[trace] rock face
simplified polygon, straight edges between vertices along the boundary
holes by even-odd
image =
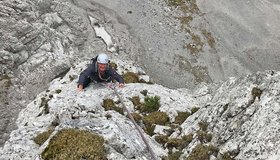
[[[106,12],[101,12],[98,6],[89,10],[81,8],[67,1],[54,0],[40,1],[35,0],[11,1],[0,1],[1,14],[0,19],[1,23],[0,32],[0,75],[1,86],[0,105],[1,117],[0,122],[1,126],[0,133],[0,145],[2,145],[8,137],[10,132],[15,128],[15,120],[19,111],[32,101],[36,95],[45,89],[48,85],[50,81],[57,77],[62,76],[68,71],[75,61],[82,59],[90,59],[96,55],[99,51],[106,51],[107,47],[103,40],[95,35],[95,31],[89,19],[89,15],[96,18],[97,22],[102,26],[107,16]],[[130,40],[128,33],[124,33],[122,41]],[[130,48],[131,45],[127,45],[121,49]],[[123,58],[126,59],[126,54],[123,54]],[[127,26],[118,27],[125,32],[122,28]],[[118,53],[124,53],[122,50]]]
[[[64,0],[2,0],[0,6],[0,146],[11,136],[0,152],[2,159],[23,158],[27,159],[34,158],[42,152],[48,144],[48,140],[43,146],[36,145],[32,139],[53,124],[58,124],[53,135],[63,128],[78,128],[95,132],[106,138],[107,155],[108,159],[149,159],[149,155],[137,132],[133,132],[133,124],[124,116],[113,111],[105,111],[101,106],[102,99],[110,97],[117,101],[112,92],[102,86],[91,86],[85,93],[79,94],[75,91],[77,77],[86,62],[76,66],[75,63],[91,58],[101,51],[109,51],[112,58],[116,58],[120,73],[130,71],[142,74],[146,73],[134,64],[140,63],[154,81],[172,88],[183,87],[197,88],[194,92],[184,89],[169,89],[159,85],[131,84],[119,91],[131,111],[135,111],[129,98],[138,95],[143,103],[144,96],[140,92],[147,88],[149,95],[158,95],[162,98],[159,111],[168,113],[171,126],[156,125],[154,131],[157,135],[151,137],[145,135],[158,157],[172,156],[191,159],[196,159],[195,154],[200,151],[212,159],[227,157],[241,159],[279,159],[279,100],[279,72],[268,71],[238,78],[231,78],[223,83],[203,84],[217,81],[230,76],[237,76],[267,69],[279,69],[279,3],[273,0],[259,1],[212,1],[196,0],[184,2],[171,0],[159,2],[155,1],[141,1],[75,0],[70,1]],[[158,144],[158,133],[168,137],[167,143],[163,137],[163,147]],[[177,144],[180,138],[184,139],[184,136],[190,137],[184,145]],[[150,81],[149,75],[141,75],[142,80]],[[17,119],[18,130],[15,124],[18,114],[25,107]],[[188,119],[177,118],[179,114]],[[65,77],[62,79],[54,79],[58,77]],[[127,60],[132,58],[133,62]]]
[[[82,34],[86,34],[85,30],[81,30],[81,35],[74,35],[73,30],[76,28],[82,28],[83,23],[78,23],[81,19],[79,20],[77,15],[70,15],[73,17],[77,17],[70,22],[67,18],[68,12],[66,8],[67,5],[62,2],[48,1],[1,1],[0,6],[1,22],[0,51],[1,57],[0,68],[2,82],[9,81],[9,84],[5,86],[6,89],[1,91],[1,99],[3,99],[0,104],[1,114],[1,123],[0,144],[2,145],[7,137],[9,132],[15,127],[13,117],[17,117],[18,112],[30,102],[39,93],[43,90],[54,77],[70,68],[74,58],[74,53],[78,52],[77,44],[83,45],[83,41]],[[76,24],[72,27],[68,26],[71,24]],[[61,10],[63,5],[65,9]]]
[[[280,35],[277,30],[280,26],[280,18],[279,2],[274,0],[256,1],[251,0],[247,1],[240,0],[234,1],[227,0],[222,2],[218,0],[213,1],[201,0],[180,1],[168,0],[159,2],[150,0],[143,1],[125,0],[117,0],[113,2],[109,0],[94,0],[97,2],[116,12],[121,17],[122,17],[131,28],[135,36],[139,37],[140,42],[144,49],[136,61],[146,67],[147,72],[156,82],[172,88],[185,87],[191,88],[202,82],[216,82],[224,79],[228,77],[234,77],[242,75],[271,69],[276,70],[280,70],[279,62],[275,60],[279,58],[279,39]]]
[[[138,110],[133,106],[131,98],[138,95],[142,103],[144,98],[143,90],[147,90],[147,95],[152,97],[156,95],[160,97],[160,106],[159,111],[167,113],[170,120],[170,124],[174,124],[177,116],[181,112],[193,112],[190,116],[175,127],[172,132],[168,133],[166,129],[170,128],[170,125],[156,125],[152,138],[148,134],[144,134],[158,158],[162,158],[168,155],[168,147],[170,151],[179,150],[182,152],[180,159],[190,159],[193,155],[194,151],[198,145],[209,146],[211,145],[216,147],[216,153],[206,156],[219,159],[226,155],[236,159],[279,159],[280,137],[278,133],[280,129],[279,102],[280,72],[269,71],[260,73],[239,78],[231,78],[224,82],[214,85],[201,85],[194,92],[186,89],[169,89],[157,84],[146,84],[140,83],[128,84],[123,88],[117,90],[129,111],[134,112]],[[132,123],[126,116],[119,113],[114,110],[106,110],[102,107],[104,99],[111,99],[115,102],[119,101],[117,97],[112,90],[100,84],[91,84],[85,91],[80,93],[75,90],[78,75],[86,66],[86,62],[73,67],[63,78],[59,78],[52,81],[48,90],[41,93],[27,107],[21,111],[17,120],[18,129],[13,131],[10,138],[6,143],[1,152],[1,159],[21,158],[26,159],[33,159],[41,153],[48,144],[48,140],[41,146],[37,145],[33,140],[36,135],[45,131],[56,123],[55,131],[65,128],[77,128],[93,132],[104,137],[107,150],[107,159],[150,159],[149,154],[140,136],[135,129]],[[159,135],[166,135],[170,139],[181,138],[185,135],[192,135],[191,140],[181,148],[170,142],[160,146],[154,138]],[[118,72],[135,71],[133,72],[144,72],[133,65],[133,62],[124,62],[117,59],[113,61],[119,64]],[[198,110],[196,112],[192,109],[195,105]],[[206,138],[201,135],[207,135],[212,138]],[[118,103],[116,107],[122,107]],[[126,70],[129,68],[133,70]]]

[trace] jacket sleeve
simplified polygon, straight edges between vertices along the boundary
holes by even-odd
[[[83,87],[87,86],[87,82],[90,80],[90,76],[93,74],[94,70],[94,66],[92,65],[89,66],[89,67],[82,72],[81,73],[79,77],[78,84],[79,85],[83,85]]]
[[[110,75],[112,78],[113,79],[114,79],[120,83],[124,83],[124,80],[114,69],[110,68],[109,71]]]

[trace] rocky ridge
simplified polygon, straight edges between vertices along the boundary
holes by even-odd
[[[273,40],[279,38],[275,32],[279,23],[276,17],[272,24],[270,20],[278,14],[277,2],[269,1],[260,5],[257,1],[247,2],[241,10],[245,11],[249,7],[258,7],[261,19],[255,20],[253,11],[243,25],[228,25],[233,31],[241,28],[246,34],[259,32],[258,36],[247,36],[249,48],[239,42],[244,38],[242,33],[231,37],[232,32],[228,32],[224,37],[223,28],[219,28],[219,23],[223,23],[226,18],[222,17],[220,22],[215,20],[222,13],[234,19],[237,23],[244,19],[236,11],[237,1],[233,3],[225,1],[222,7],[215,1],[210,5],[204,1],[189,1],[186,6],[181,6],[177,4],[169,9],[164,2],[147,1],[146,5],[138,5],[139,1],[133,5],[119,1],[103,6],[110,1],[66,1],[62,0],[6,1],[0,1],[1,15],[0,40],[0,66],[1,72],[0,83],[1,87],[0,144],[4,143],[9,137],[9,133],[16,128],[15,123],[19,111],[35,102],[41,103],[33,106],[35,113],[25,118],[21,118],[29,109],[23,110],[18,120],[30,121],[31,125],[18,123],[19,129],[14,131],[4,148],[1,148],[2,158],[23,157],[27,159],[35,157],[46,147],[47,143],[40,147],[33,142],[32,138],[49,127],[49,122],[33,125],[32,119],[39,117],[50,116],[49,120],[53,120],[53,113],[61,119],[68,121],[69,115],[73,118],[72,113],[77,112],[78,118],[85,116],[91,112],[85,114],[78,104],[74,109],[66,113],[65,120],[59,110],[51,112],[45,106],[50,105],[52,96],[56,97],[63,93],[58,93],[60,88],[53,90],[51,94],[42,91],[47,89],[49,84],[55,77],[64,77],[61,81],[56,79],[51,87],[56,88],[59,83],[69,83],[70,88],[76,85],[73,81],[81,70],[72,70],[65,76],[64,75],[77,60],[92,57],[99,51],[110,49],[105,40],[98,38],[94,30],[97,24],[92,24],[92,18],[111,35],[116,53],[111,55],[112,59],[122,55],[117,62],[121,64],[130,58],[143,63],[143,55],[150,56],[152,62],[145,67],[156,69],[162,68],[165,73],[181,73],[181,71],[191,71],[197,78],[189,77],[196,82],[202,83],[194,93],[186,89],[173,90],[157,85],[149,85],[141,84],[127,85],[125,91],[138,90],[144,86],[151,90],[149,94],[162,96],[160,111],[167,111],[170,121],[174,122],[179,112],[192,110],[190,106],[186,108],[185,104],[190,104],[201,108],[198,112],[193,114],[171,135],[164,132],[163,128],[172,128],[157,125],[154,132],[167,135],[171,138],[192,134],[194,139],[188,146],[175,147],[174,151],[178,150],[183,152],[181,158],[193,156],[192,152],[202,148],[209,149],[203,145],[196,144],[212,144],[220,150],[211,151],[211,158],[219,158],[226,155],[240,159],[278,159],[279,138],[275,134],[279,120],[278,116],[279,99],[275,96],[279,95],[278,71],[270,71],[240,78],[231,78],[222,84],[204,85],[202,81],[210,79],[204,67],[195,66],[189,62],[201,64],[203,60],[209,58],[200,55],[201,63],[193,59],[196,55],[179,56],[173,59],[171,54],[166,56],[156,54],[156,50],[165,51],[166,41],[157,41],[160,35],[180,37],[180,41],[168,41],[180,48],[185,42],[193,48],[201,47],[196,34],[201,36],[200,27],[196,30],[196,26],[202,26],[206,31],[203,39],[203,52],[209,49],[209,53],[219,53],[213,59],[221,56],[225,67],[236,69],[226,62],[224,53],[233,54],[235,42],[238,47],[238,53],[230,56],[230,60],[238,58],[233,61],[233,66],[241,66],[242,74],[245,68],[246,73],[269,68],[276,69],[280,66],[274,53],[278,50],[278,42]],[[130,153],[122,150],[119,143],[125,143],[120,140],[118,144],[107,143],[107,147],[111,146],[113,149],[108,152],[108,158],[147,158],[149,153],[143,148],[136,151],[130,143],[126,145],[136,152]],[[170,142],[161,148],[154,140],[155,136],[148,140],[159,154],[157,156],[162,157],[167,156],[167,146],[174,145]],[[191,29],[186,38],[179,29],[180,21],[186,22],[187,28]],[[217,42],[217,48],[211,49],[211,43],[206,44],[207,38],[213,38],[208,30],[215,32],[214,37]],[[108,90],[101,86],[96,88],[100,96],[110,97],[117,101],[114,96],[105,94]],[[263,52],[269,55],[265,64],[260,64],[259,60]],[[189,6],[195,9],[189,13],[183,14],[180,8]],[[62,122],[61,126],[57,127],[56,131],[64,128],[77,126]],[[129,62],[131,69],[136,72],[145,73],[137,68],[133,62]],[[251,25],[252,19],[257,25],[261,20],[266,22],[256,28]],[[131,123],[127,120],[121,120],[123,116],[115,115],[120,122]],[[269,42],[264,44],[259,35],[264,35]],[[240,52],[251,60],[247,63],[239,54]],[[166,59],[176,62],[175,66],[165,63]],[[122,140],[127,138],[124,133],[114,132],[118,135],[123,135]],[[210,21],[209,26],[201,23],[206,19]],[[142,23],[154,17],[155,22]],[[201,129],[203,122],[207,122],[207,128]],[[130,107],[132,103],[127,99],[132,95],[127,95],[126,100]],[[212,72],[218,72],[223,74],[222,70],[217,70],[212,68]],[[197,12],[197,4],[204,12]],[[185,48],[177,53],[185,52],[191,48]],[[64,97],[62,103],[72,101]],[[37,153],[30,153],[30,148],[34,148]],[[173,87],[183,83],[175,81]],[[140,21],[136,21],[135,16],[142,17]],[[26,149],[22,148],[24,143],[29,144]],[[170,93],[182,98],[170,97]],[[230,77],[236,70],[227,73]],[[90,130],[90,128],[78,126],[82,129]],[[26,139],[17,134],[27,135]],[[159,33],[154,36],[149,36],[154,32]],[[140,142],[136,147],[140,147],[144,144]],[[72,93],[69,88],[65,94]],[[148,36],[139,38],[139,34]],[[100,119],[105,119],[104,115],[100,115]],[[141,77],[148,80],[147,75]],[[165,95],[158,91],[166,91]],[[138,93],[142,101],[144,97]],[[253,43],[257,40],[258,47]],[[194,18],[189,22],[189,16]],[[68,76],[75,71],[74,76]],[[164,73],[159,76],[167,77]],[[96,103],[102,111],[100,104]],[[142,32],[145,27],[147,32]],[[137,15],[139,7],[141,11]],[[221,51],[218,47],[224,47]],[[159,64],[158,68],[153,64]],[[134,127],[128,126],[130,130]],[[205,112],[213,116],[206,115]],[[151,73],[155,72],[147,70]]]
[[[145,134],[157,157],[162,158],[167,157],[169,152],[181,151],[180,159],[191,159],[197,147],[214,146],[216,151],[206,156],[212,159],[222,159],[226,154],[234,159],[277,159],[280,157],[278,149],[280,146],[280,138],[278,133],[280,129],[279,104],[279,100],[280,72],[268,71],[246,76],[239,78],[231,78],[224,82],[214,85],[201,85],[193,92],[186,89],[169,89],[157,84],[130,83],[123,88],[117,90],[130,112],[139,112],[134,106],[131,100],[132,96],[139,96],[141,103],[145,97],[141,92],[147,89],[147,95],[152,96],[156,95],[160,97],[160,107],[157,111],[164,112],[168,115],[171,124],[175,122],[176,118],[180,112],[190,112],[195,105],[199,109],[192,114],[174,128],[172,132],[168,133],[166,129],[170,129],[170,125],[156,125],[152,135]],[[19,158],[24,159],[34,159],[48,146],[49,139],[42,146],[38,145],[33,140],[36,135],[45,131],[52,126],[54,121],[58,123],[55,128],[55,132],[65,128],[73,128],[85,130],[96,133],[105,139],[105,148],[107,148],[107,159],[149,159],[149,155],[141,138],[128,118],[114,110],[105,110],[103,107],[103,100],[110,98],[120,107],[119,100],[112,90],[100,84],[93,84],[86,88],[85,92],[80,93],[75,90],[77,78],[80,71],[86,67],[86,63],[82,63],[72,68],[64,77],[53,80],[47,90],[39,94],[33,102],[20,112],[17,122],[18,128],[11,133],[11,137],[5,144],[1,153],[1,159]],[[162,144],[156,141],[155,137],[160,135],[165,135],[171,138],[181,138],[185,135],[192,135],[190,141],[182,148],[178,147],[176,143],[172,145]],[[118,73],[129,71],[144,73],[139,67],[133,66],[133,62],[125,62],[117,59],[113,61],[119,64]],[[147,76],[143,74],[143,79],[149,80]],[[207,135],[212,138],[207,138]]]

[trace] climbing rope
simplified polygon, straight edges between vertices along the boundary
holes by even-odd
[[[127,112],[129,118],[133,123],[135,127],[139,133],[147,148],[150,153],[152,159],[155,160],[156,160],[156,157],[146,138],[144,136],[141,129],[140,128],[135,121],[133,117],[125,105],[122,98],[120,96],[116,90],[116,85],[115,85],[109,84],[111,85],[106,85],[111,89],[112,89],[117,96],[121,103],[124,111]]]

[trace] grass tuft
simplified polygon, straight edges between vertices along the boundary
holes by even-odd
[[[85,130],[69,129],[63,129],[57,133],[50,141],[48,146],[47,147],[42,153],[41,155],[44,160],[49,160],[53,159],[60,160],[66,160],[64,159],[71,160],[83,159],[92,160],[105,160],[107,159],[105,153],[104,141],[103,137]]]

